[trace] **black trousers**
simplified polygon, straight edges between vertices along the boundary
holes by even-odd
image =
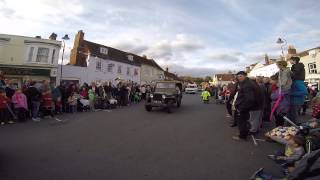
[[[16,108],[15,110],[19,121],[21,122],[25,122],[27,119],[26,111],[27,113],[26,109],[22,108]]]
[[[1,108],[0,111],[0,122],[8,123],[10,116],[8,111],[7,108]]]
[[[239,115],[238,121],[237,125],[238,123],[239,133],[240,131],[239,137],[243,139],[246,139],[248,135],[249,129],[250,126],[248,121],[250,117],[250,115],[249,111],[241,111]]]
[[[226,103],[226,108],[229,115],[232,116],[232,105],[228,100]]]

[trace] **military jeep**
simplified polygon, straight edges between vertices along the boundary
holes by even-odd
[[[182,83],[178,81],[157,81],[153,89],[149,94],[148,92],[146,99],[145,108],[148,112],[152,111],[153,107],[161,107],[165,109],[169,113],[171,113],[171,109],[175,106],[179,108],[181,106],[182,94]]]

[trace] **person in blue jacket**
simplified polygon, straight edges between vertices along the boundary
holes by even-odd
[[[293,122],[297,122],[298,111],[300,108],[304,103],[305,97],[308,93],[304,83],[305,77],[305,72],[304,65],[300,62],[300,58],[295,56],[290,58],[290,62],[292,65],[291,69],[292,73],[292,83],[290,91],[290,106],[288,116]]]

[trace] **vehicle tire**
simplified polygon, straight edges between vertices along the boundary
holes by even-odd
[[[152,106],[145,106],[146,111],[150,112],[151,110],[152,112]]]
[[[166,109],[167,113],[170,113],[168,114],[172,113],[172,111],[170,107],[167,107]]]

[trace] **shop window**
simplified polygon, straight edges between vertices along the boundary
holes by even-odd
[[[36,62],[43,63],[48,63],[49,52],[49,48],[38,48],[37,56],[36,61]]]
[[[317,71],[316,64],[314,61],[313,63],[309,63],[308,66],[309,70],[309,74],[317,74]]]

